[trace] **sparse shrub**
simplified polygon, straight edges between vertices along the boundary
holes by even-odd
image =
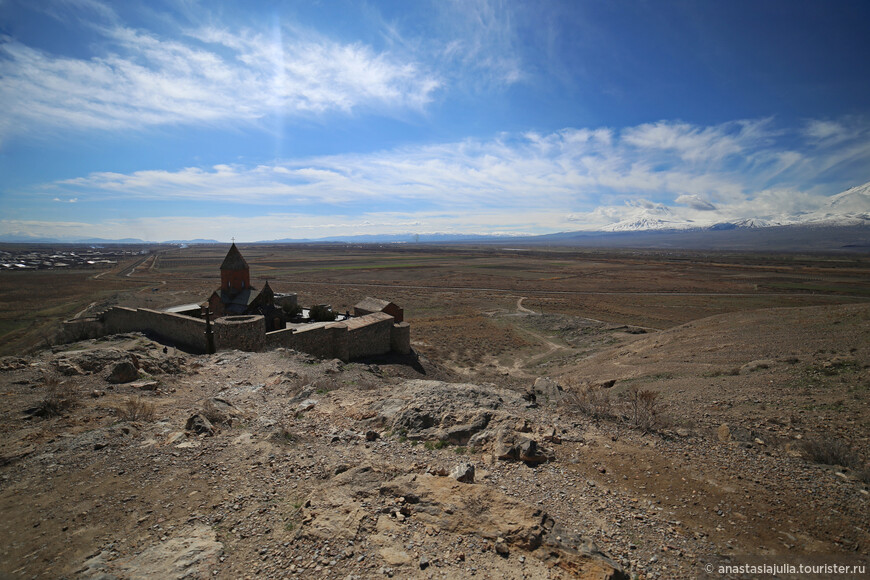
[[[141,397],[130,397],[121,406],[116,408],[117,415],[122,421],[139,422],[149,422],[154,420],[155,414],[155,407],[154,403],[145,400]]]
[[[658,404],[657,399],[659,392],[646,389],[642,390],[637,387],[632,387],[625,393],[629,420],[633,426],[645,432],[651,431],[659,426],[660,421]]]
[[[282,309],[287,316],[291,318],[298,316],[302,313],[302,308],[298,305],[283,304]]]
[[[592,418],[597,419],[611,420],[625,418],[632,427],[648,432],[667,426],[669,422],[661,412],[660,402],[658,398],[659,392],[652,390],[643,390],[636,386],[631,387],[628,391],[621,393],[618,402],[611,397],[609,391],[600,385],[582,384],[569,390],[563,395],[562,404],[569,406]]]
[[[737,376],[741,373],[739,368],[732,368],[730,369],[718,369],[704,373],[702,376],[709,378],[713,378],[723,376]]]
[[[857,455],[845,441],[835,438],[816,438],[804,440],[800,448],[806,458],[816,463],[831,465],[839,465],[845,467],[854,467],[860,464]]]
[[[447,442],[442,440],[436,441],[426,441],[424,445],[427,450],[436,450],[441,449],[447,446]]]
[[[611,399],[608,392],[599,385],[582,385],[567,397],[568,402],[583,413],[593,418],[598,419],[612,418],[614,416]]]
[[[309,318],[313,321],[319,322],[328,321],[335,321],[336,315],[328,305],[316,305],[311,307],[309,314]]]
[[[53,375],[46,375],[44,378],[44,384],[45,394],[43,398],[31,412],[31,414],[41,417],[51,417],[61,415],[68,410],[74,407],[76,403],[76,397],[73,389]]]

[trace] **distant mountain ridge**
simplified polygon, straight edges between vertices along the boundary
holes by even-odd
[[[731,220],[704,224],[679,219],[670,209],[664,206],[641,208],[631,218],[607,225],[598,230],[569,231],[550,234],[533,235],[510,233],[481,234],[452,232],[344,235],[315,238],[284,238],[252,242],[266,244],[318,243],[399,244],[447,244],[470,243],[492,244],[521,243],[529,245],[555,244],[589,246],[696,248],[715,249],[719,243],[723,249],[822,250],[850,249],[864,252],[870,249],[870,181],[830,197],[824,205],[815,211],[780,216],[744,217]],[[181,245],[226,243],[211,239],[173,240],[162,242],[147,241],[135,238],[114,239],[92,238],[47,238],[17,233],[0,235],[0,243],[95,244],[164,244]]]

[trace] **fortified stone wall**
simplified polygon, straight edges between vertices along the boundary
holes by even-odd
[[[265,346],[264,319],[263,315],[241,315],[223,317],[214,321],[212,325],[214,334],[216,350],[224,350],[237,349],[247,351],[262,351]]]
[[[62,324],[61,330],[56,338],[59,343],[67,343],[96,338],[106,335],[105,334],[102,322],[97,318],[82,318],[65,321]]]
[[[248,351],[258,351],[279,347],[289,348],[324,358],[337,358],[344,360],[387,353],[391,351],[406,354],[410,352],[410,332],[408,323],[393,324],[393,316],[378,312],[345,321],[307,328],[287,329],[265,333],[263,317],[259,315],[229,316],[217,319],[212,323],[216,350],[238,349]],[[140,308],[113,307],[95,318],[66,321],[58,338],[63,342],[71,342],[113,334],[132,332],[146,332],[194,352],[205,352],[205,320],[179,314]]]
[[[348,360],[346,349],[347,341],[347,331],[343,324],[337,323],[317,327],[298,329],[285,329],[266,333],[266,342],[267,348],[283,347],[307,353],[322,358],[338,358],[342,360]]]
[[[411,350],[410,341],[410,326],[407,322],[403,322],[392,325],[391,329],[390,342],[391,350],[399,354],[410,354]]]
[[[196,352],[203,352],[205,348],[205,324],[203,320],[183,315],[147,309],[113,308],[106,312],[102,318],[107,334],[111,334],[135,331],[150,332],[164,339]]]
[[[348,355],[349,359],[365,356],[384,354],[391,350],[391,329],[394,320],[392,316],[382,312],[378,312],[357,318],[353,318],[345,322],[348,330]]]
[[[63,342],[70,342],[114,334],[132,332],[149,332],[165,340],[195,352],[205,352],[205,324],[203,320],[183,315],[147,309],[135,309],[123,307],[112,307],[95,318],[66,321],[58,338]]]

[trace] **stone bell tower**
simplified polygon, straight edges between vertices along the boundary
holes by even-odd
[[[220,267],[221,273],[221,291],[230,295],[234,295],[250,288],[250,270],[248,264],[239,251],[234,242],[233,243]]]

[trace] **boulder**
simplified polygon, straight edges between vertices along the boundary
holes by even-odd
[[[561,400],[563,391],[560,385],[555,381],[547,377],[539,377],[534,384],[533,391],[536,396],[536,402],[539,404],[556,404]]]
[[[548,454],[544,450],[539,448],[537,442],[534,440],[529,439],[522,442],[519,447],[519,459],[524,462],[537,464],[549,461],[552,459],[552,454]]]
[[[224,399],[215,397],[207,400],[203,406],[203,415],[213,424],[225,424],[231,426],[236,421],[244,417],[244,414],[234,405]]]
[[[297,412],[303,413],[308,411],[314,408],[318,401],[313,399],[305,399],[299,404],[297,408]]]
[[[509,461],[522,461],[528,464],[536,464],[551,461],[555,459],[554,454],[548,450],[541,448],[535,440],[523,437],[517,437],[510,433],[502,431],[499,438],[496,443],[495,452],[498,459]]]
[[[186,430],[191,431],[197,434],[204,434],[210,436],[214,435],[215,431],[213,424],[203,415],[199,413],[191,416],[187,421],[185,428]]]
[[[134,364],[128,360],[120,362],[115,365],[107,378],[108,382],[116,384],[134,382],[138,377],[138,371]]]
[[[456,445],[466,445],[472,436],[479,432],[483,431],[489,424],[492,414],[484,412],[479,414],[469,422],[456,425],[448,428],[446,434],[446,440],[450,443]]]
[[[61,359],[54,362],[54,364],[60,374],[67,376],[73,376],[80,375],[84,374],[82,370],[76,365],[70,361],[65,359]]]

